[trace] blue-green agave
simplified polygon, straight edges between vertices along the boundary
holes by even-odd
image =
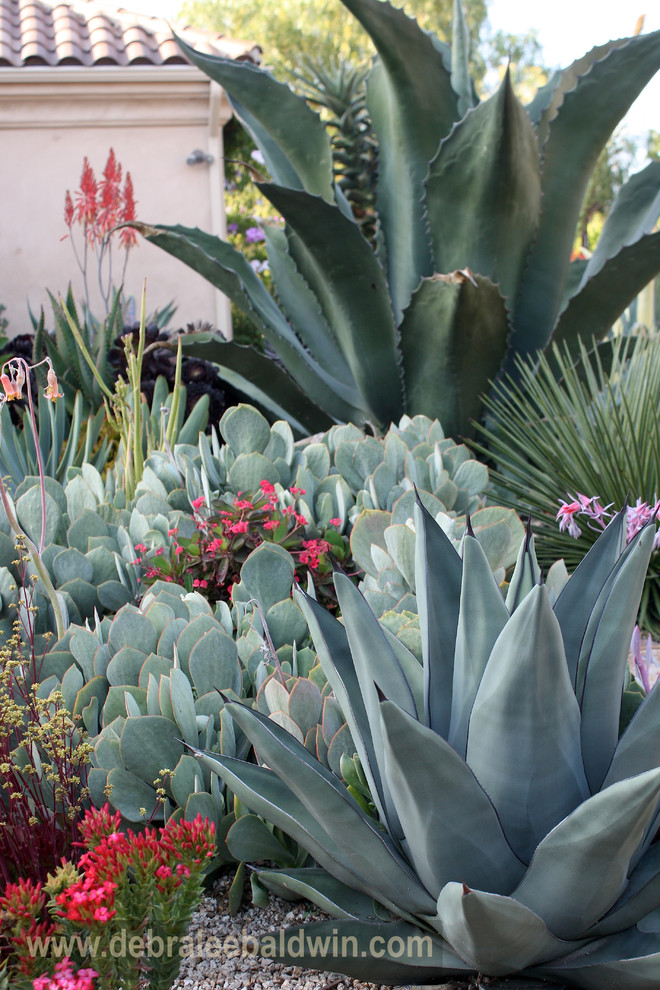
[[[309,599],[299,595],[324,671],[343,710],[381,821],[368,816],[343,783],[273,720],[237,703],[224,706],[256,748],[258,764],[197,752],[202,764],[219,774],[241,801],[296,838],[319,863],[315,868],[262,872],[260,882],[276,890],[304,895],[339,919],[262,938],[263,954],[318,968],[318,945],[325,944],[322,967],[384,984],[441,982],[451,975],[523,976],[525,987],[537,980],[609,990],[650,990],[660,985],[660,845],[654,841],[660,820],[660,691],[650,692],[620,735],[622,698],[629,642],[653,539],[649,526],[625,546],[623,513],[608,527],[556,597],[543,585],[529,532],[504,599],[477,539],[467,533],[460,555],[420,503],[416,506],[416,584],[422,636],[422,665],[378,621],[357,589],[340,574],[335,578],[344,624]]]
[[[303,98],[256,66],[201,54],[180,42],[186,56],[226,90],[236,113],[261,150],[271,179],[257,184],[286,223],[264,229],[275,298],[269,294],[245,258],[230,245],[202,231],[182,226],[135,224],[148,239],[194,268],[248,314],[278,355],[281,363],[210,334],[189,337],[188,343],[219,364],[226,379],[304,433],[326,428],[330,420],[370,424],[380,430],[406,413],[439,418],[448,436],[466,436],[482,411],[482,395],[500,370],[515,372],[515,355],[535,353],[550,342],[603,336],[644,285],[660,270],[660,232],[652,233],[658,217],[659,162],[652,162],[624,185],[608,217],[592,259],[570,262],[582,200],[598,155],[630,106],[660,66],[660,32],[606,43],[555,74],[526,107],[514,94],[508,72],[494,96],[480,102],[468,73],[467,33],[458,1],[452,47],[420,29],[416,22],[384,0],[341,0],[369,34],[378,52],[367,82],[367,106],[378,145],[377,246],[364,236],[345,195],[334,182],[331,142],[324,123]]]

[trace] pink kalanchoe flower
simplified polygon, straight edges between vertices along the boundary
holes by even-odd
[[[269,480],[263,479],[260,483],[260,488],[263,494],[272,494],[275,490],[274,486]]]
[[[337,517],[329,520],[329,526],[337,527],[341,526],[342,522],[342,520],[341,519]]]
[[[192,501],[191,505],[194,510],[198,510],[205,502],[205,496],[202,495]]]

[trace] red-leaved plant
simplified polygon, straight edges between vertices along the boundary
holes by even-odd
[[[306,538],[307,519],[296,509],[295,499],[306,492],[294,486],[278,492],[272,483],[262,480],[257,494],[229,494],[207,507],[205,497],[201,496],[192,502],[197,529],[191,539],[179,538],[176,529],[168,532],[174,539],[168,551],[162,547],[151,549],[143,544],[137,544],[135,565],[141,567],[141,583],[147,587],[159,580],[178,583],[190,591],[197,590],[213,603],[219,600],[230,601],[232,588],[240,579],[241,566],[252,551],[264,542],[276,543],[290,552],[296,565],[296,581],[305,581],[311,573],[318,599],[328,608],[336,607],[332,575],[334,567],[348,568],[352,563],[348,540],[339,531],[341,519],[331,519],[319,538]]]

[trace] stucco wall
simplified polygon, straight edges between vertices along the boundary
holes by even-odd
[[[42,305],[49,311],[47,289],[62,295],[71,280],[76,298],[83,298],[82,280],[68,240],[60,240],[67,232],[63,214],[65,191],[77,189],[85,154],[99,179],[111,147],[133,181],[139,219],[151,223],[179,223],[220,234],[224,232],[224,171],[222,167],[222,127],[230,112],[223,91],[191,66],[139,66],[127,68],[95,67],[0,69],[0,303],[5,305],[11,335],[31,330],[27,304],[37,314]],[[141,239],[128,260],[125,289],[139,300],[143,279],[147,278],[147,306],[150,311],[174,299],[178,307],[172,326],[205,320],[227,331],[228,303],[208,283],[178,261]],[[185,159],[196,148],[213,154],[214,163],[189,166]],[[124,255],[115,249],[114,267],[118,279]],[[89,285],[95,285],[94,261],[90,262]],[[92,311],[101,312],[101,305],[92,301]]]

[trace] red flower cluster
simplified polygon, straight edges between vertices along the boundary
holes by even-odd
[[[87,242],[92,245],[102,242],[117,224],[136,219],[134,192],[130,174],[127,171],[122,191],[122,166],[117,162],[114,150],[110,150],[100,183],[97,181],[88,159],[84,157],[80,186],[73,197],[68,189],[65,196],[64,219],[70,233],[75,222],[81,225]],[[137,243],[137,236],[133,228],[122,228],[119,234],[121,246],[128,249]]]
[[[19,879],[16,883],[6,884],[4,895],[0,895],[0,914],[4,920],[3,927],[7,928],[14,949],[19,959],[18,969],[23,975],[28,975],[33,971],[34,961],[29,952],[29,945],[38,944],[37,940],[45,940],[55,932],[56,926],[47,920],[42,920],[47,902],[47,897],[40,882],[35,884],[32,880]]]
[[[192,505],[197,531],[191,539],[180,538],[172,543],[168,558],[162,547],[148,551],[142,543],[135,546],[137,557],[134,564],[144,567],[143,581],[148,585],[156,580],[181,583],[188,591],[199,588],[212,603],[219,600],[230,601],[233,585],[240,580],[240,569],[248,554],[264,542],[277,543],[290,552],[298,566],[297,581],[307,576],[307,567],[312,573],[317,591],[330,608],[335,603],[331,580],[333,562],[342,563],[350,554],[348,541],[335,530],[341,526],[340,518],[331,519],[321,539],[305,539],[309,519],[297,509],[295,499],[306,494],[304,489],[296,486],[278,492],[272,482],[264,479],[255,494],[239,492],[209,507],[204,495],[194,499]]]

